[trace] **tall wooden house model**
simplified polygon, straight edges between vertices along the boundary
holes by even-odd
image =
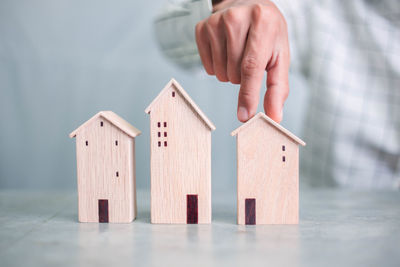
[[[186,223],[211,223],[211,132],[215,127],[178,83],[173,78],[145,110],[150,116],[151,168],[151,223],[169,223],[173,224]]]
[[[111,111],[101,111],[94,116],[70,134],[71,138],[76,137],[77,172],[78,184],[79,222],[98,222],[127,223],[132,221],[136,216],[136,211],[135,144],[135,137],[141,133],[140,131]]]
[[[237,137],[237,220],[238,224],[298,224],[299,186],[299,145],[306,146],[303,141],[262,113],[258,113],[254,117],[232,132],[231,135]]]

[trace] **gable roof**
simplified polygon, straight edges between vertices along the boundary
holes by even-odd
[[[145,110],[145,112],[149,114],[152,108],[167,90],[169,87],[174,86],[180,95],[188,102],[190,107],[195,111],[203,121],[209,128],[209,129],[214,130],[216,129],[214,125],[200,109],[197,105],[190,97],[178,82],[173,78],[172,78],[156,97]]]
[[[81,129],[87,126],[93,121],[97,118],[101,116],[102,117],[121,130],[126,134],[133,138],[141,134],[141,131],[136,128],[123,119],[113,112],[111,111],[100,111],[95,115],[72,132],[69,136],[71,138],[75,137],[79,131]]]
[[[257,114],[252,118],[233,131],[231,132],[231,136],[235,136],[236,135],[242,130],[252,123],[254,121],[259,119],[263,119],[267,122],[297,143],[303,146],[307,145],[306,144],[305,142],[279,124],[274,121],[262,112],[260,112]]]

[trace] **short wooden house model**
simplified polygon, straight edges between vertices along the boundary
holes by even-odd
[[[101,111],[94,116],[70,134],[71,138],[76,137],[77,172],[78,184],[79,222],[98,222],[127,223],[132,221],[136,216],[136,211],[135,144],[135,137],[141,133],[140,131],[111,111]]]
[[[299,211],[299,145],[306,146],[303,141],[262,113],[258,113],[254,117],[232,132],[231,135],[237,137],[237,220],[238,224],[297,224]]]
[[[178,83],[173,78],[146,109],[146,113],[150,114],[151,170],[151,223],[169,223],[173,224],[186,223],[211,223],[211,132],[215,127]]]

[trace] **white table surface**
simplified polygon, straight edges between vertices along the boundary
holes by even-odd
[[[307,266],[400,266],[400,192],[354,192],[338,190],[313,190],[302,192],[300,198],[300,224],[287,226],[278,225],[266,226],[236,226],[236,209],[235,196],[231,194],[214,194],[213,203],[213,221],[211,225],[153,225],[149,223],[149,194],[142,191],[138,192],[138,217],[132,224],[102,224],[77,222],[77,200],[75,192],[44,192],[0,191],[0,266],[116,266]]]

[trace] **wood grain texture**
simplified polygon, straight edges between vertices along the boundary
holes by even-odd
[[[173,83],[171,86],[164,88],[164,92],[157,97],[157,102],[153,104],[149,110],[150,114],[151,170],[151,222],[171,224],[187,223],[187,202],[186,198],[188,194],[198,195],[198,223],[211,223],[211,129],[188,101],[186,96],[182,94],[182,89],[178,91]],[[171,95],[175,91],[175,96]]]
[[[92,121],[96,119],[101,116],[102,117],[110,122],[115,126],[133,138],[141,134],[141,131],[136,128],[123,119],[113,112],[111,111],[100,111],[87,121],[80,126],[68,135],[72,138],[75,137],[77,133],[88,125],[92,123]]]
[[[268,123],[273,126],[277,130],[281,132],[287,136],[287,137],[292,139],[295,142],[305,147],[306,143],[288,130],[286,129],[278,123],[274,121],[262,112],[259,112],[252,118],[233,131],[232,130],[231,136],[235,136],[238,133],[243,130],[247,127],[252,124],[253,121],[261,119],[265,120]]]
[[[136,216],[136,192],[135,161],[135,140],[102,116],[97,116],[80,128],[76,135],[77,170],[78,184],[79,222],[99,222],[98,200],[103,199],[108,200],[108,214],[110,223],[127,223],[132,221]]]
[[[172,97],[175,97],[175,94],[178,93],[184,98],[186,102],[199,117],[206,125],[208,127],[212,130],[216,130],[214,125],[198,106],[191,98],[179,83],[173,78],[172,78],[161,91],[145,110],[145,113],[150,113],[151,110],[154,105],[158,104],[159,99],[163,98],[165,93],[166,94],[171,94]],[[170,90],[171,87],[174,87],[174,91],[172,93]]]
[[[298,224],[299,178],[298,174],[299,170],[299,150],[298,143],[281,131],[277,130],[275,126],[260,118],[252,121],[240,131],[236,132],[237,138],[237,210],[237,220],[238,224],[245,224],[246,217],[245,210],[245,200],[251,198],[256,199],[256,224]]]

